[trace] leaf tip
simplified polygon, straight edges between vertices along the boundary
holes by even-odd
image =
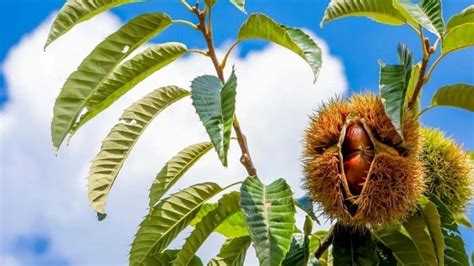
[[[103,221],[107,216],[107,214],[99,212],[97,212],[97,217],[98,221]]]

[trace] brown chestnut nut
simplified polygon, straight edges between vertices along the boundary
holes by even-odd
[[[373,158],[360,152],[355,152],[344,158],[344,170],[345,174],[351,193],[355,195],[359,195],[362,191],[363,185],[367,176]]]
[[[351,124],[347,129],[345,139],[343,145],[343,150],[344,154],[349,154],[354,152],[363,150],[372,149],[372,143],[367,133],[361,124]]]

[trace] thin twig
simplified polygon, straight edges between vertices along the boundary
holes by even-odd
[[[197,27],[202,33],[208,46],[208,50],[207,55],[210,57],[216,71],[217,75],[222,82],[225,82],[223,68],[219,62],[215,50],[212,38],[211,22],[209,21],[207,26],[205,21],[206,17],[206,13],[199,10],[198,3],[193,8],[193,13],[195,13],[199,20]],[[240,161],[245,168],[249,176],[256,176],[257,172],[255,167],[253,164],[247,142],[246,136],[242,131],[238,120],[236,115],[234,113],[233,122],[233,127],[236,134],[239,145],[242,153]],[[210,7],[207,11],[210,13]]]

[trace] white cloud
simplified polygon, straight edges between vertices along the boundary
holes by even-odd
[[[113,189],[107,206],[109,216],[104,222],[97,222],[94,213],[88,204],[85,179],[90,161],[98,150],[102,139],[116,122],[122,110],[148,92],[161,86],[172,84],[187,87],[195,76],[214,73],[209,60],[199,55],[192,55],[178,61],[143,82],[96,119],[82,128],[72,140],[69,147],[63,147],[55,157],[50,140],[49,128],[54,100],[67,77],[97,43],[120,26],[119,20],[111,14],[104,14],[91,21],[82,24],[52,45],[44,53],[42,49],[51,21],[51,17],[22,39],[19,44],[11,49],[3,65],[10,101],[0,114],[1,176],[1,227],[0,240],[3,262],[21,260],[8,253],[8,244],[18,235],[45,233],[51,238],[52,252],[59,254],[74,264],[91,265],[126,264],[129,246],[137,226],[146,211],[148,188],[156,173],[169,158],[187,145],[205,140],[207,136],[188,99],[181,101],[162,113],[143,135],[125,165]],[[261,178],[267,183],[281,176],[286,178],[296,195],[303,195],[300,186],[301,171],[299,163],[301,134],[307,122],[307,117],[319,103],[331,96],[345,92],[347,85],[343,68],[339,60],[331,56],[323,40],[317,39],[324,52],[324,60],[320,78],[316,84],[312,84],[312,73],[304,61],[285,49],[271,45],[261,51],[249,53],[244,59],[232,57],[229,63],[236,65],[238,80],[238,93],[237,112],[243,129],[248,137],[250,149]],[[210,153],[191,170],[176,186],[174,190],[199,182],[214,181],[224,185],[245,178],[245,172],[238,162],[239,154],[238,145],[234,141],[230,154],[228,170],[221,167],[215,153]],[[199,253],[204,259],[213,256],[222,240],[218,235],[213,237]],[[177,244],[181,243],[186,234],[182,234]]]

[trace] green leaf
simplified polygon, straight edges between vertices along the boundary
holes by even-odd
[[[448,106],[461,108],[469,111],[474,112],[474,86],[465,84],[455,84],[453,85],[445,86],[439,89],[435,94],[432,99],[432,107],[443,106]]]
[[[425,221],[426,225],[435,249],[437,259],[439,265],[444,265],[444,237],[442,233],[440,216],[437,210],[436,205],[424,197],[420,202],[421,206],[421,212]]]
[[[230,2],[231,3],[241,11],[246,14],[245,7],[245,0],[229,0]]]
[[[75,0],[73,1],[67,1],[61,9],[55,19],[52,25],[44,48],[46,49],[47,46],[74,27],[76,25],[92,18],[97,15],[110,9],[124,4],[141,1],[139,0],[97,0],[93,1],[87,0]]]
[[[442,7],[441,0],[422,0],[417,4],[413,3],[412,0],[393,0],[396,7],[407,20],[409,24],[410,24],[416,28],[420,25],[438,36],[442,36],[445,31],[444,27],[444,23],[442,15]]]
[[[402,25],[407,21],[394,6],[392,2],[388,0],[387,1],[373,0],[331,0],[330,5],[326,8],[324,16],[321,22],[321,27],[327,23],[340,18],[355,16],[367,17],[377,22],[392,25]]]
[[[223,190],[215,183],[204,183],[197,184],[178,192],[163,200],[157,205],[153,209],[150,214],[146,216],[140,225],[131,247],[129,260],[131,265],[139,265],[151,256],[160,252],[168,246],[171,242],[191,221],[198,212],[201,206],[212,197]]]
[[[393,254],[393,252],[379,241],[377,241],[376,246],[377,244],[376,250],[378,255],[379,261],[379,266],[397,266],[397,261]]]
[[[228,238],[234,238],[244,236],[248,236],[248,231],[245,222],[245,218],[243,212],[239,211],[229,217],[218,226],[214,231]],[[204,217],[210,212],[217,208],[218,204],[216,203],[207,203],[202,206],[199,212],[190,224],[192,226],[194,226],[201,221],[203,217]]]
[[[171,18],[165,14],[159,13],[150,13],[141,15],[133,19],[103,41],[85,58],[76,71],[69,76],[55,102],[52,125],[52,138],[54,146],[57,150],[72,128],[90,98],[119,64],[123,60],[133,52],[137,48],[150,39],[168,27],[172,23]]]
[[[472,5],[467,8],[463,10],[460,14],[455,15],[448,21],[446,33],[443,39],[442,44],[442,54],[447,54],[447,53],[466,48],[474,45],[474,5]]]
[[[337,225],[334,231],[334,236],[332,246],[332,254],[334,258],[334,265],[362,265],[367,266],[374,265],[378,265],[379,261],[376,251],[376,243],[372,240],[370,231],[356,232],[354,228]]]
[[[304,227],[304,234],[307,236],[311,235],[313,228],[313,221],[309,215],[307,215],[305,216]]]
[[[208,75],[198,77],[193,80],[191,86],[192,90],[191,95],[195,109],[208,133],[218,155],[223,165],[227,167],[227,155],[230,143],[230,139],[232,128],[233,118],[235,110],[235,100],[237,83],[237,79],[233,71],[227,82],[223,85],[217,77]]]
[[[85,104],[87,111],[74,126],[71,132],[72,135],[82,126],[87,122],[103,111],[115,102],[137,84],[153,73],[173,62],[186,53],[187,49],[185,45],[178,43],[165,43],[148,48],[131,59],[122,64],[115,69],[90,96]]]
[[[170,266],[174,265],[172,263],[179,251],[180,250],[166,250],[160,253],[156,253],[150,256],[144,261],[143,265],[145,266],[149,265],[150,266],[155,265],[166,266]],[[203,264],[200,258],[196,256],[193,256],[190,261],[188,265],[189,266],[202,266]]]
[[[412,55],[408,48],[403,44],[399,44],[398,49],[399,65],[386,65],[381,62],[379,87],[383,105],[384,105],[385,112],[390,119],[394,127],[403,140],[403,127],[402,129],[406,96],[408,85],[410,80],[412,64]]]
[[[175,102],[184,97],[189,95],[189,92],[174,86],[163,87],[150,93],[126,109],[122,115],[118,124],[114,126],[103,142],[100,151],[94,159],[90,168],[88,179],[88,192],[89,200],[93,208],[104,218],[106,200],[113,184],[120,170],[133,147],[146,128],[159,113]]]
[[[204,242],[219,225],[232,215],[240,211],[239,201],[240,199],[240,192],[232,192],[223,196],[218,202],[218,207],[211,211],[205,216],[202,219],[195,227],[191,235],[186,240],[181,250],[173,263],[176,265],[187,265],[189,261],[201,246]]]
[[[267,16],[263,14],[252,14],[241,27],[238,34],[238,41],[253,39],[261,39],[275,43],[284,47],[294,52],[306,61],[310,66],[314,75],[314,81],[316,81],[321,67],[322,59],[321,50],[311,37],[299,29],[286,26],[277,23]]]
[[[437,257],[434,245],[431,239],[429,234],[425,230],[425,219],[421,213],[414,213],[403,225],[403,226],[412,240],[416,248],[421,255],[423,260],[423,265],[438,265]]]
[[[421,65],[420,63],[413,65],[410,76],[410,78],[409,82],[407,86],[406,98],[405,101],[408,102],[413,96],[415,88],[419,78],[420,73]],[[419,111],[419,108],[421,93],[419,93],[413,110],[417,112]]]
[[[441,225],[442,230],[444,238],[445,247],[444,252],[444,261],[446,266],[455,265],[468,265],[468,256],[465,249],[465,245],[460,233],[457,225],[451,212],[447,207],[435,194],[429,193],[429,200],[435,204],[440,215]]]
[[[397,260],[401,265],[423,265],[423,259],[412,240],[397,230],[390,229],[376,232],[372,232],[373,236],[384,245],[390,249]]]
[[[204,142],[191,145],[182,150],[170,160],[168,161],[158,174],[152,184],[150,191],[149,199],[149,204],[150,210],[161,198],[169,189],[173,185],[204,155],[212,148],[212,144],[208,142]]]
[[[310,256],[309,251],[309,241],[308,237],[303,234],[294,234],[292,240],[290,248],[286,256],[282,262],[281,266],[306,266]]]
[[[273,265],[279,265],[283,260],[290,247],[295,223],[295,210],[291,190],[284,179],[279,179],[267,186],[263,185],[257,177],[248,177],[241,186],[241,194],[240,205],[245,215],[247,225],[260,265],[266,266]]]
[[[319,231],[318,231],[309,236],[310,243],[309,244],[309,249],[311,253],[314,253],[319,246],[321,242],[325,239],[329,231],[321,230]]]
[[[249,236],[241,236],[243,237],[231,238],[227,239],[221,248],[219,254],[214,257],[208,264],[208,266],[243,266],[244,264],[245,257],[248,247],[250,246],[251,240]]]
[[[455,220],[458,225],[462,225],[468,228],[473,229],[474,229],[474,227],[469,218],[466,214],[462,213],[459,213],[455,215]],[[472,157],[472,152],[471,155]]]

